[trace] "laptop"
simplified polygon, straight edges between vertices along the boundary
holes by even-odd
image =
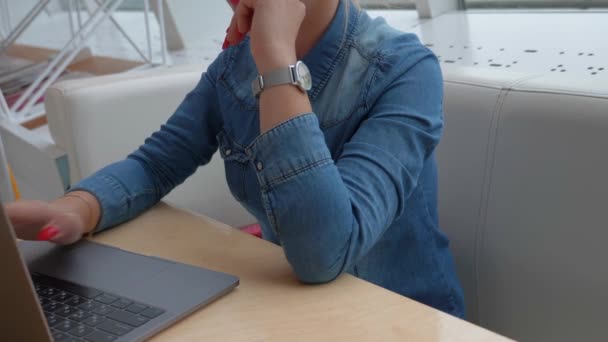
[[[184,317],[234,289],[239,283],[239,278],[230,275],[154,257],[141,255],[84,240],[68,247],[45,242],[18,241],[3,208],[0,204],[0,300],[2,307],[0,314],[0,341],[60,341],[81,342],[140,341],[150,337]]]

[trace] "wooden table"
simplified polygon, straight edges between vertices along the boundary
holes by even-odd
[[[185,263],[233,274],[241,278],[240,286],[230,293],[153,338],[153,341],[354,341],[507,341],[503,337],[481,328],[349,275],[344,275],[330,284],[311,286],[298,283],[280,247],[241,232],[211,219],[173,208],[166,204],[161,204],[139,218],[118,228],[97,235],[94,240],[146,255],[153,255]]]

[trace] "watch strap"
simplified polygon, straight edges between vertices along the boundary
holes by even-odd
[[[297,85],[297,76],[295,73],[295,66],[291,65],[288,67],[275,70],[269,72],[263,75],[258,76],[252,83],[252,89],[255,96],[259,98],[259,96],[263,90],[271,87],[286,84],[292,84]]]

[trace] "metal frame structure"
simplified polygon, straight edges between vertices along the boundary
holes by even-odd
[[[0,3],[0,39],[3,39],[8,36],[9,32],[12,30],[12,26],[10,16],[10,11],[9,9],[7,0],[1,0]]]
[[[165,39],[163,0],[156,0],[160,10],[159,22],[161,41],[161,63],[154,63],[152,59],[152,47],[150,29],[150,0],[144,0],[144,15],[147,45],[147,55],[143,52],[113,16],[114,11],[126,0],[94,0],[90,2],[97,6],[93,10],[85,0],[67,0],[69,21],[71,37],[62,49],[51,59],[46,67],[13,105],[9,107],[0,88],[0,120],[9,120],[18,124],[30,119],[41,113],[35,113],[33,109],[36,102],[74,60],[78,54],[86,45],[87,40],[93,35],[101,23],[108,19],[143,59],[148,67],[167,63],[167,45]],[[4,53],[21,35],[41,13],[45,11],[50,0],[39,0],[18,24],[13,26],[10,20],[8,0],[0,0],[0,54]],[[0,201],[9,202],[15,199],[15,195],[13,191],[5,152],[1,137],[0,138]],[[83,21],[82,14],[83,6],[89,16]]]
[[[92,0],[97,7],[92,10],[84,0],[68,0],[68,16],[71,32],[71,36],[67,44],[53,57],[45,68],[12,106],[8,106],[3,96],[0,96],[0,115],[8,116],[13,121],[21,122],[36,116],[32,110],[36,102],[57,79],[73,61],[78,54],[86,45],[87,40],[94,34],[99,25],[107,19],[109,20],[149,66],[157,65],[152,61],[152,55],[149,12],[149,0],[143,0],[145,9],[144,13],[147,44],[147,55],[138,47],[128,34],[114,18],[113,14],[116,10],[125,0]],[[21,34],[25,31],[39,14],[44,11],[50,0],[39,0],[20,22],[6,34],[0,44],[0,54],[16,41]],[[163,0],[156,0],[160,10],[159,22],[161,41],[161,49],[162,59],[160,64],[167,64],[167,57],[163,11]],[[88,17],[84,22],[81,14],[82,4],[88,13]],[[0,8],[8,8],[7,0],[0,0]],[[2,13],[9,13],[3,9]],[[76,16],[74,21],[74,11]]]
[[[2,137],[0,135],[0,201],[4,202],[4,203],[13,201],[15,199],[15,195],[12,187],[11,180],[8,168],[8,164],[6,158],[2,141]]]

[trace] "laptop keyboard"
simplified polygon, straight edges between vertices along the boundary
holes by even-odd
[[[35,273],[32,277],[38,297],[55,341],[60,342],[109,342],[114,341],[136,328],[145,324],[152,319],[164,313],[164,310],[92,288],[79,285],[62,280]]]

